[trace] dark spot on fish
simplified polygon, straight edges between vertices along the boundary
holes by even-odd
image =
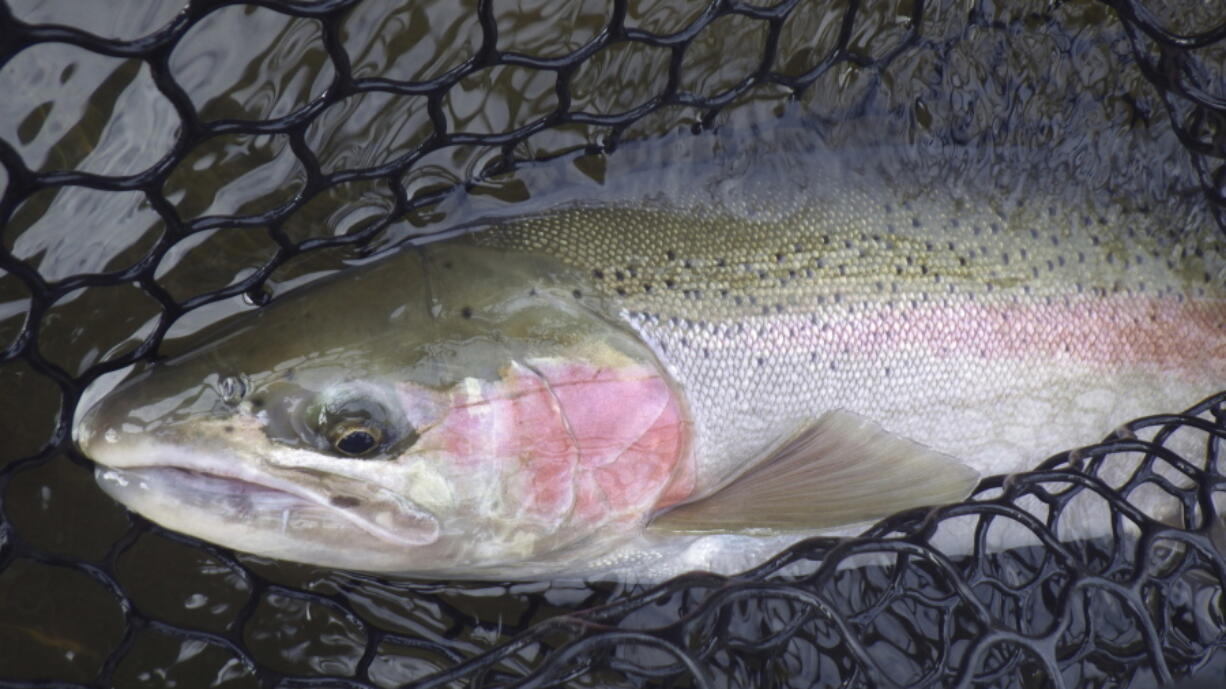
[[[912,220],[912,226],[918,228],[922,226],[922,224],[919,218],[917,217],[913,217]]]
[[[727,264],[726,259],[721,257],[722,258],[717,258],[716,263],[717,267],[726,267]]]
[[[223,427],[223,431],[226,433],[231,433],[234,431],[234,427],[230,425],[227,425]]]
[[[650,293],[652,290],[652,284],[650,283],[644,283],[643,287],[644,291]]]
[[[473,309],[469,306],[464,306],[461,310],[461,316],[466,319],[472,318],[473,313]]]
[[[626,296],[626,290],[622,287],[618,287],[617,286],[616,291],[619,296]]]
[[[353,508],[362,505],[361,500],[355,497],[342,495],[331,496],[330,503],[334,506],[340,508]]]
[[[785,258],[785,254],[781,252],[776,252],[775,257],[777,263],[781,263],[783,262]]]
[[[672,261],[676,260],[677,256],[676,252],[672,249],[666,250],[666,256],[667,260]]]
[[[604,275],[603,271],[599,269],[593,269],[593,277],[597,279],[603,279]]]
[[[449,259],[448,261],[444,261],[443,266],[444,269],[448,269],[449,270],[453,268],[453,264]]]
[[[1002,262],[1005,266],[1009,264],[1009,256],[1008,252],[1002,252]]]
[[[577,289],[576,289],[572,291],[573,298],[580,299],[583,297],[581,290]]]
[[[758,357],[757,360],[757,364],[760,368],[765,366],[765,361],[764,357]]]
[[[620,281],[624,280],[625,275],[622,271],[618,270],[614,272],[614,276],[616,280]]]
[[[265,403],[263,399],[258,397],[251,400],[251,404],[253,408],[258,409],[263,408]]]
[[[632,277],[637,277],[638,275],[637,268],[633,266],[629,266],[627,269],[628,274]]]

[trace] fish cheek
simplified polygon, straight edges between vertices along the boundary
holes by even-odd
[[[451,401],[451,394],[409,381],[400,381],[395,384],[396,397],[400,404],[405,422],[419,433],[435,426],[445,417],[449,410]]]

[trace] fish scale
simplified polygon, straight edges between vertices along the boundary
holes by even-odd
[[[893,186],[876,174],[843,169],[814,183],[809,199],[772,214],[770,197],[757,199],[763,210],[748,214],[738,207],[636,208],[572,207],[473,234],[469,240],[488,247],[544,253],[588,272],[602,303],[649,343],[687,397],[695,427],[695,444],[707,490],[743,469],[744,457],[759,455],[806,420],[843,408],[879,420],[889,430],[960,458],[982,472],[1013,471],[1064,448],[1089,443],[1130,417],[1183,405],[1226,385],[1226,291],[1222,286],[1221,245],[1214,228],[1182,202],[1138,209],[1121,200],[991,194],[991,185],[978,184],[977,203],[956,186]]]

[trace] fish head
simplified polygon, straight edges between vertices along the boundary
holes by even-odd
[[[648,347],[605,313],[596,296],[583,294],[581,277],[549,259],[447,243],[393,257],[288,296],[244,318],[215,340],[178,357],[152,364],[96,401],[83,403],[74,427],[74,440],[97,465],[97,480],[104,490],[129,508],[166,527],[246,552],[321,566],[425,576],[536,576],[560,569],[633,533],[652,511],[683,498],[694,485],[685,411],[673,384]]]

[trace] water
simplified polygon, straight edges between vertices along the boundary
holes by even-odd
[[[261,676],[364,676],[376,686],[397,686],[470,659],[542,621],[628,596],[625,587],[393,582],[236,555],[151,528],[106,498],[64,435],[79,388],[165,329],[158,354],[179,352],[224,318],[255,307],[238,289],[206,304],[198,298],[241,283],[277,261],[264,286],[268,297],[368,259],[378,251],[465,220],[511,213],[564,196],[624,193],[631,171],[668,162],[664,153],[594,154],[592,147],[709,126],[770,128],[787,95],[824,140],[852,146],[891,141],[919,146],[967,142],[1051,148],[1054,171],[1090,188],[1139,173],[1158,191],[1190,184],[1189,165],[1157,95],[1134,66],[1124,32],[1103,4],[1068,1],[1042,17],[984,4],[970,14],[960,1],[927,5],[918,32],[909,28],[914,4],[804,3],[781,19],[773,68],[781,79],[754,85],[713,116],[708,107],[675,103],[628,124],[617,116],[650,111],[669,85],[668,64],[685,92],[719,100],[756,70],[771,32],[768,20],[737,14],[716,20],[687,45],[671,38],[703,14],[700,6],[666,0],[629,3],[624,26],[655,37],[605,46],[569,73],[505,63],[479,69],[442,94],[430,88],[482,52],[484,35],[471,3],[367,1],[335,20],[354,78],[416,80],[392,93],[353,94],[322,109],[298,140],[286,133],[222,132],[176,154],[186,123],[143,60],[102,56],[62,42],[28,47],[0,68],[0,136],[32,171],[76,170],[118,177],[166,168],[160,196],[69,185],[37,190],[17,206],[2,233],[3,246],[59,296],[46,302],[11,270],[0,271],[0,347],[13,347],[30,317],[40,322],[34,343],[47,365],[19,359],[0,364],[0,417],[6,431],[0,476],[0,681],[40,679],[90,683],[114,656],[113,685],[256,687]],[[166,68],[202,122],[293,119],[337,85],[321,21],[249,6],[228,6],[192,26],[170,53]],[[598,36],[612,10],[604,3],[494,3],[499,50],[552,59],[571,54]],[[21,1],[10,8],[25,21],[53,21],[124,40],[146,35],[173,18],[168,5]],[[818,624],[810,646],[787,645],[778,666],[800,676],[846,678],[837,634]],[[910,667],[931,668],[936,648],[907,647],[896,623],[882,626],[875,644],[907,681]],[[700,586],[625,623],[648,626],[671,623],[712,589]],[[319,178],[336,181],[282,221],[264,222],[260,214],[283,207]],[[550,165],[495,175],[507,156],[559,158]],[[530,669],[550,643],[508,656],[504,666]],[[569,86],[571,116],[557,126],[559,78]],[[824,70],[812,85],[795,92],[785,81]],[[447,145],[422,153],[415,147],[444,133]],[[365,246],[327,243],[352,235],[370,236]],[[844,17],[855,9],[843,52],[838,52]],[[785,621],[793,609],[785,605],[765,618]],[[635,660],[666,662],[640,647]],[[323,246],[280,262],[293,248]],[[191,300],[186,315],[165,307]],[[898,619],[920,614],[900,603]],[[387,175],[344,175],[355,168]]]

